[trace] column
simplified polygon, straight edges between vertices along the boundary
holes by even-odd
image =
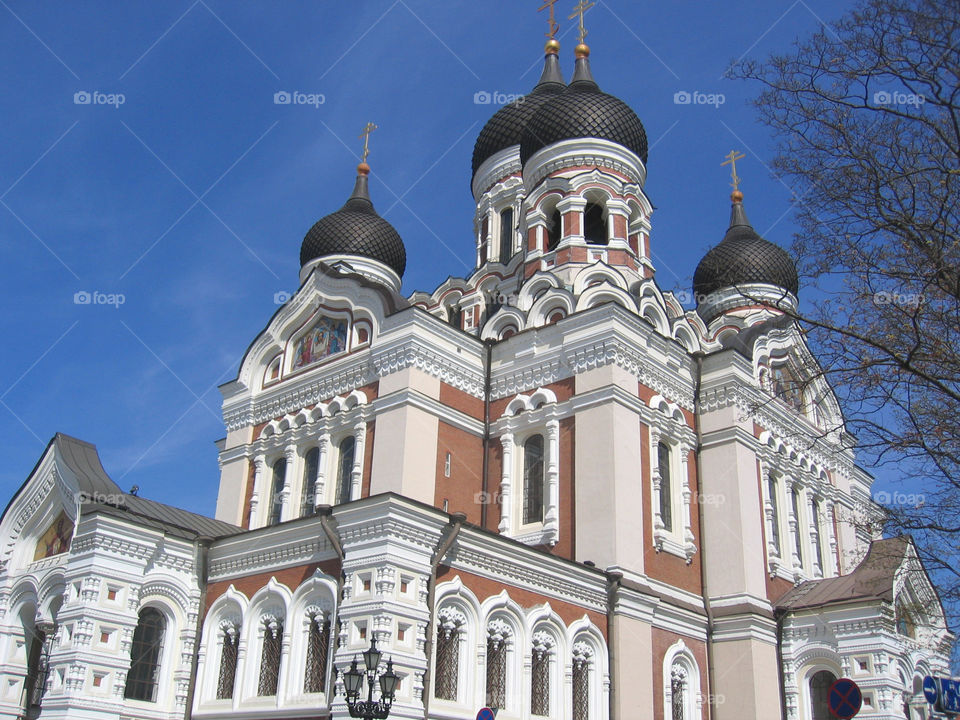
[[[329,453],[330,435],[328,430],[324,430],[319,439],[318,446],[318,459],[317,472],[314,482],[314,498],[315,508],[326,503],[326,474],[327,460]]]
[[[285,463],[284,482],[281,492],[281,513],[280,518],[282,522],[291,519],[293,514],[290,500],[292,493],[293,479],[296,475],[297,465],[296,461],[297,457],[297,447],[292,444],[284,448]]]
[[[351,501],[360,499],[364,459],[364,454],[366,431],[366,423],[362,420],[354,426],[354,454],[353,465],[351,475],[351,484],[350,497]]]
[[[251,496],[250,511],[248,522],[248,528],[253,529],[257,526],[256,521],[258,508],[260,497],[263,491],[263,478],[265,466],[265,456],[261,454],[254,457],[254,488]]]
[[[661,433],[658,427],[652,425],[649,427],[651,450],[650,454],[651,460],[651,475],[652,485],[651,500],[654,524],[655,536],[664,530],[664,525],[661,512],[661,479],[659,463],[659,446],[661,438]]]
[[[502,471],[500,493],[500,500],[501,516],[498,528],[500,533],[509,533],[511,526],[511,487],[513,463],[514,438],[512,433],[506,433],[501,437],[502,451]]]
[[[689,486],[689,457],[692,447],[685,442],[680,442],[681,460],[681,475],[680,479],[682,498],[682,512],[684,547],[685,556],[688,564],[692,561],[693,556],[696,552],[695,537],[692,530],[690,505],[692,497],[692,492]]]
[[[558,471],[559,449],[559,420],[551,419],[547,424],[547,439],[546,489],[547,503],[544,520],[545,541],[552,546],[559,540],[559,488]]]

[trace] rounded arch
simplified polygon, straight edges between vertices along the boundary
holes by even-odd
[[[231,584],[226,591],[213,602],[204,620],[199,646],[197,670],[198,686],[194,709],[199,708],[201,704],[218,701],[218,686],[220,681],[223,646],[228,633],[233,631],[235,639],[242,636],[244,623],[247,618],[248,599]],[[231,697],[219,701],[232,705],[233,690],[230,691]],[[235,664],[233,668],[234,680],[239,673]]]
[[[673,336],[688,352],[692,353],[697,352],[700,348],[696,335],[690,327],[684,321],[680,321],[675,324]]]
[[[288,698],[292,700],[305,698],[310,693],[324,693],[328,691],[331,674],[337,611],[337,580],[318,569],[314,574],[298,586],[291,598],[285,632],[290,635],[290,649],[285,673],[290,679],[286,686]]]
[[[523,286],[520,290],[517,297],[517,306],[524,311],[528,311],[532,308],[536,301],[549,291],[559,287],[559,281],[553,274],[539,271],[525,282]]]
[[[508,328],[513,328],[514,333],[519,332],[525,328],[525,318],[523,314],[515,308],[509,307],[501,307],[485,324],[481,335],[481,339],[486,340],[495,340],[502,339],[503,332]]]
[[[666,313],[657,300],[652,297],[646,296],[640,299],[638,313],[641,317],[652,325],[661,334],[668,337],[671,337],[669,322]]]
[[[602,284],[586,288],[577,299],[576,307],[577,311],[588,309],[609,302],[617,304],[634,313],[638,311],[636,302],[625,289],[611,284],[607,280]],[[664,315],[663,327],[667,327]]]
[[[520,712],[524,696],[528,697],[521,685],[522,671],[527,644],[524,612],[509,596],[505,589],[499,595],[488,598],[481,603],[481,610],[483,621],[480,632],[480,639],[483,649],[484,666],[482,670],[483,676],[490,677],[491,663],[496,663],[494,672],[498,674],[498,692],[503,702],[495,702],[505,711],[515,714]],[[495,659],[490,653],[496,653]]]
[[[590,287],[602,282],[614,287],[627,291],[628,285],[622,274],[614,268],[602,262],[598,261],[580,270],[574,279],[573,288],[574,294],[579,296]]]
[[[573,295],[565,289],[552,289],[547,291],[534,302],[530,309],[528,316],[528,327],[538,327],[548,324],[550,317],[559,310],[567,316],[575,312],[576,304]]]
[[[434,628],[435,638],[432,664],[434,698],[464,706],[472,705],[474,699],[484,687],[476,671],[476,658],[481,656],[483,646],[481,642],[483,635],[480,624],[481,612],[480,603],[472,591],[462,584],[461,577],[457,576],[438,587],[434,607],[435,619]],[[437,676],[441,666],[440,657],[446,651],[445,671],[456,675],[444,678],[443,687],[455,697],[441,697],[439,691],[441,684]],[[442,648],[442,644],[450,641],[456,644]]]
[[[680,717],[685,720],[702,717],[702,697],[699,664],[693,652],[683,639],[679,639],[665,651],[662,666],[663,703],[665,717]]]

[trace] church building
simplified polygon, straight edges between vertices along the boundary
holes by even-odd
[[[221,386],[226,437],[219,441],[219,495],[212,519],[123,492],[104,470],[93,444],[57,433],[0,517],[0,717],[57,720],[238,720],[349,718],[346,670],[375,642],[379,668],[397,682],[389,717],[398,720],[469,720],[484,706],[497,708],[497,720],[827,720],[827,690],[837,677],[853,678],[863,691],[862,720],[926,719],[922,677],[947,674],[951,641],[942,606],[909,538],[880,538],[869,474],[860,468],[838,402],[792,317],[800,290],[795,264],[784,249],[760,237],[748,220],[742,192],[734,190],[729,224],[716,217],[717,243],[695,267],[693,311],[656,282],[652,205],[645,193],[649,142],[640,118],[590,71],[590,50],[581,39],[569,66],[549,39],[541,79],[528,95],[496,111],[476,139],[472,167],[474,227],[475,270],[428,292],[400,293],[407,255],[400,234],[376,212],[366,152],[346,203],[311,226],[300,246],[300,286],[249,346],[235,379]]]

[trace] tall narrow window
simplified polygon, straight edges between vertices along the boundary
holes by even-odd
[[[312,515],[315,513],[316,501],[316,486],[319,464],[319,448],[314,447],[305,455],[304,471],[301,496],[301,517]]]
[[[504,264],[508,263],[513,254],[514,224],[514,215],[512,207],[502,211],[500,215],[500,262]]]
[[[551,658],[550,645],[539,641],[535,636],[533,645],[531,671],[531,715],[547,717],[550,713],[550,664]]]
[[[562,216],[559,210],[555,209],[551,215],[550,219],[547,226],[547,251],[552,251],[558,246],[562,238],[563,230],[563,223]]]
[[[602,205],[590,203],[586,208],[584,214],[584,236],[587,243],[597,245],[604,245],[608,244],[608,234]]]
[[[659,506],[661,519],[665,530],[669,532],[673,530],[673,520],[671,452],[668,444],[661,441],[658,445],[658,465],[660,481],[660,502]]]
[[[351,498],[352,482],[352,475],[354,462],[355,448],[355,439],[351,436],[349,436],[340,443],[338,465],[336,503],[339,504],[349,502]]]
[[[544,440],[542,435],[534,435],[527,439],[524,445],[524,468],[523,505],[522,520],[523,524],[543,521],[544,462]]]
[[[688,720],[686,713],[687,687],[687,673],[685,668],[680,665],[674,665],[671,671],[671,720]]]
[[[589,668],[590,656],[587,646],[578,643],[574,649],[572,680],[572,720],[589,720],[590,713],[589,680],[590,666]]]
[[[277,693],[279,677],[281,652],[283,636],[283,620],[272,616],[263,616],[263,636],[260,671],[258,686],[258,696],[275,696]]]
[[[791,503],[796,527],[794,535],[795,546],[795,550],[800,566],[803,567],[803,558],[801,534],[801,526],[800,503],[799,491],[794,487],[791,491]]]
[[[238,627],[233,623],[221,625],[222,631],[222,645],[216,699],[233,699],[238,657],[239,634]]]
[[[47,641],[47,635],[42,629],[35,627],[31,636],[26,638],[29,645],[29,651],[27,669],[27,674],[25,680],[25,692],[29,709],[39,707],[45,691],[48,672]]]
[[[488,627],[486,649],[486,706],[492,708],[505,708],[506,704],[507,647],[507,640],[510,635],[509,627],[502,620],[494,620]]]
[[[809,683],[810,693],[811,715],[812,720],[829,720],[835,716],[829,708],[829,688],[836,679],[834,675],[828,671],[822,670],[813,675],[810,679]]]
[[[822,576],[826,574],[822,544],[821,539],[821,509],[819,501],[814,499],[811,504],[815,555],[815,560],[821,571]]]
[[[273,473],[273,479],[271,493],[271,503],[270,510],[269,525],[277,525],[280,521],[282,516],[283,496],[283,491],[285,483],[286,471],[286,458],[281,458],[275,462],[272,469]]]
[[[462,329],[462,308],[458,305],[449,307],[449,324],[458,329]]]
[[[323,611],[316,610],[309,613],[309,626],[307,642],[306,670],[304,684],[304,693],[319,693],[324,692],[327,672],[328,652],[330,633],[330,622],[325,620]]]
[[[449,610],[445,611],[441,610],[437,627],[437,688],[434,694],[441,700],[447,700],[456,701],[460,682],[460,629],[462,625],[459,612]]]
[[[156,608],[146,607],[140,613],[132,641],[130,670],[127,675],[124,698],[152,702],[156,702],[160,667],[160,663],[166,623],[163,615]]]
[[[780,544],[780,532],[779,528],[780,524],[779,501],[778,496],[778,485],[776,477],[771,473],[768,477],[768,492],[770,505],[772,509],[771,518],[771,534],[770,541],[779,557],[781,553]]]

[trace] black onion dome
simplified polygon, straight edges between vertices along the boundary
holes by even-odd
[[[302,243],[300,255],[301,268],[314,259],[329,255],[358,255],[378,261],[391,268],[402,278],[406,263],[405,247],[400,236],[391,224],[378,215],[369,197],[367,175],[369,168],[361,164],[353,193],[341,209],[318,220],[307,233]]]
[[[798,273],[794,261],[784,249],[760,237],[748,221],[742,202],[742,196],[735,193],[731,214],[731,223],[726,235],[720,243],[707,252],[697,267],[693,281],[694,292],[699,299],[718,290],[746,284],[759,283],[777,286],[797,296],[799,287]]]
[[[476,141],[473,153],[472,170],[474,176],[483,163],[498,152],[521,143],[525,126],[536,111],[549,100],[563,91],[566,87],[556,54],[548,52],[545,58],[544,69],[540,80],[531,93],[504,106],[494,114],[482,129]]]
[[[648,143],[645,129],[635,112],[622,100],[601,91],[591,75],[588,57],[578,57],[574,78],[565,91],[540,107],[526,125],[521,144],[521,160],[524,164],[539,150],[560,141],[577,138],[600,138],[619,144],[634,153],[646,164],[648,157]]]

